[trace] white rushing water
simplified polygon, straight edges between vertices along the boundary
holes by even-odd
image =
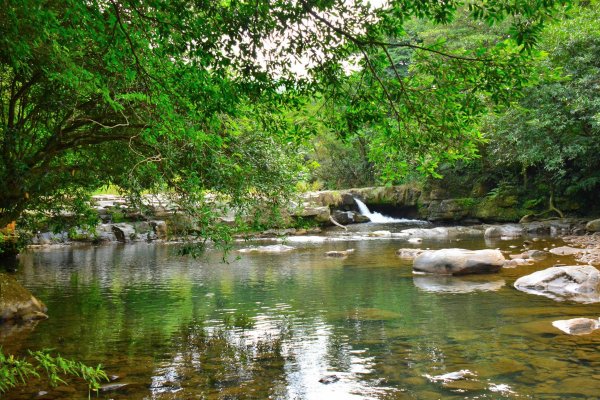
[[[377,212],[371,212],[367,206],[363,202],[356,198],[354,198],[357,205],[361,214],[369,218],[371,222],[376,223],[412,223],[419,224],[428,223],[425,221],[410,219],[404,219],[406,218],[399,219],[383,215]]]

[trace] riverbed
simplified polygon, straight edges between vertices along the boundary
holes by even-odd
[[[234,250],[250,244],[238,242],[225,263],[219,251],[210,251],[200,259],[178,255],[176,244],[141,243],[122,245],[48,247],[23,253],[15,277],[47,305],[50,318],[26,330],[0,333],[0,344],[6,352],[20,353],[26,349],[51,348],[62,355],[92,364],[101,363],[113,380],[98,397],[102,399],[467,399],[530,398],[540,399],[597,398],[600,394],[600,331],[584,336],[568,336],[552,326],[554,320],[578,317],[600,317],[600,305],[558,301],[517,291],[511,285],[519,277],[556,264],[575,265],[573,258],[553,256],[532,265],[500,270],[497,274],[453,278],[413,275],[410,261],[396,257],[396,250],[402,247],[438,248],[457,247],[472,249],[497,248],[516,255],[527,239],[530,248],[541,249],[563,244],[561,240],[547,237],[486,241],[481,237],[424,241],[416,246],[394,238],[379,237],[362,240],[337,232],[320,241],[303,240],[286,242],[296,249],[280,254],[238,253]],[[79,383],[53,388],[37,381],[2,396],[8,399],[87,399],[87,388]],[[435,376],[464,370],[466,379],[443,382]],[[360,232],[381,229],[397,230],[403,227],[365,224],[354,229]],[[356,249],[345,258],[324,257],[325,251]]]

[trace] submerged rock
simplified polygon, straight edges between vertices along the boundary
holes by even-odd
[[[21,285],[12,277],[6,274],[0,273],[0,322],[8,320],[25,321],[40,319],[44,319],[48,317],[45,313],[47,312],[47,308],[41,301],[36,298],[25,288]]]
[[[560,246],[562,247],[557,247],[550,250],[548,251],[551,253],[557,255],[576,255],[585,253],[588,251],[585,249],[566,246]]]
[[[278,245],[259,246],[240,249],[239,248],[238,252],[245,253],[255,252],[262,253],[279,253],[291,251],[295,249],[295,247],[284,245],[276,244]]]
[[[556,266],[527,275],[520,278],[514,283],[514,288],[531,294],[542,295],[557,300],[561,300],[566,299],[579,302],[591,303],[600,301],[600,272],[592,266],[588,265],[579,265],[575,266]]]
[[[471,250],[453,248],[434,251],[428,251],[416,257],[413,263],[413,271],[444,275],[457,275],[474,274],[491,273],[499,271],[502,267],[505,261],[503,254],[498,250],[493,250],[489,249],[483,250]]]
[[[445,383],[465,379],[476,376],[477,375],[469,370],[461,370],[444,374],[435,376],[427,375],[429,374],[423,375],[428,379],[433,382],[440,382]]]
[[[384,230],[377,230],[379,231],[374,231],[369,233],[368,236],[373,237],[392,237],[392,235],[390,231]]]
[[[600,320],[585,318],[573,318],[575,319],[563,320],[559,320],[552,322],[553,326],[568,334],[575,335],[582,335],[591,333],[595,330],[600,329]]]
[[[127,387],[130,384],[126,383],[107,383],[109,384],[105,384],[101,385],[99,390],[102,392],[108,392],[117,391]]]
[[[524,259],[530,259],[538,261],[539,260],[543,260],[547,258],[548,257],[548,253],[542,250],[528,250],[522,254]]]
[[[355,249],[346,249],[348,250],[340,251],[329,251],[324,254],[328,257],[339,258],[347,257],[350,254],[354,253]]]
[[[532,263],[530,259],[520,258],[513,258],[509,260],[504,261],[503,268],[514,268],[523,265],[532,265]]]
[[[401,248],[396,251],[396,255],[401,258],[406,259],[411,259],[411,260],[415,258],[426,251],[427,250],[408,248]]]

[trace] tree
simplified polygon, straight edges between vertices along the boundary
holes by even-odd
[[[595,195],[600,184],[600,101],[597,94],[600,80],[600,61],[597,56],[600,50],[600,12],[596,1],[572,8],[568,17],[550,26],[542,35],[541,48],[547,53],[547,57],[539,62],[539,69],[546,71],[539,83],[527,89],[522,99],[502,113],[487,120],[486,127],[490,141],[489,146],[490,157],[499,168],[508,168],[522,174],[526,184],[530,182],[547,193],[553,192],[557,195],[577,195],[581,198],[588,196],[592,204],[596,202]]]
[[[384,123],[378,125],[387,155],[414,149],[428,171],[436,162],[421,151],[429,147],[427,154],[453,156],[472,152],[472,142],[479,137],[467,128],[474,111],[470,105],[481,89],[493,99],[502,100],[510,85],[518,83],[522,65],[546,17],[564,4],[563,0],[535,0],[524,2],[501,0],[467,3],[471,19],[493,23],[509,18],[516,44],[488,51],[482,49],[448,52],[437,44],[415,44],[402,28],[412,16],[443,23],[451,21],[460,2],[392,1],[376,8],[369,1],[305,0],[294,2],[274,0],[226,1],[75,0],[4,0],[0,9],[0,179],[4,186],[0,194],[0,227],[23,215],[24,210],[45,210],[83,204],[82,197],[88,190],[112,182],[133,194],[149,191],[172,190],[179,202],[198,206],[207,191],[223,195],[236,206],[252,199],[277,197],[294,179],[290,154],[296,154],[293,139],[298,133],[280,112],[301,102],[303,95],[331,87],[341,87],[347,76],[342,65],[356,55],[373,84],[365,100],[387,105],[376,110]],[[392,74],[383,78],[391,48],[414,49],[414,57],[424,57],[418,77],[409,88],[392,65]],[[439,111],[412,117],[413,111],[428,109],[430,97]],[[210,208],[200,208],[195,217],[206,216],[206,225],[212,223]],[[298,64],[306,65],[298,75]]]

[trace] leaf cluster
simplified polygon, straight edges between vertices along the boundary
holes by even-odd
[[[99,391],[101,381],[108,381],[108,378],[101,365],[95,367],[91,367],[79,362],[64,358],[59,355],[54,356],[50,354],[50,350],[32,351],[28,352],[29,356],[26,358],[20,358],[13,355],[6,355],[0,349],[0,392],[5,392],[19,385],[26,384],[32,378],[40,378],[41,374],[45,375],[52,386],[59,384],[66,384],[62,377],[69,376],[83,379],[88,385],[89,391]]]

